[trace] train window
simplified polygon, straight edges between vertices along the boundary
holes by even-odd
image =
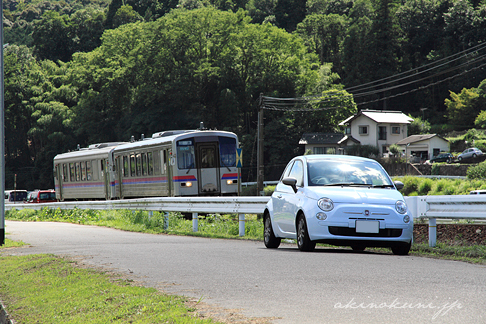
[[[153,153],[151,152],[147,152],[147,167],[148,175],[153,175]]]
[[[191,169],[195,167],[194,163],[195,159],[194,147],[193,142],[191,139],[185,139],[187,140],[182,140],[177,142],[177,156],[178,168],[181,169]]]
[[[123,177],[128,177],[129,175],[129,167],[128,156],[123,156],[123,166],[122,173]]]
[[[81,181],[86,181],[86,164],[83,160],[83,162],[80,162],[81,176]]]
[[[158,174],[157,175],[161,173],[161,160],[160,151],[154,151],[153,154],[153,164],[154,174]]]
[[[135,158],[135,154],[131,154],[130,157],[130,176],[135,176],[136,174],[136,169]]]
[[[74,163],[69,163],[70,167],[70,181],[73,182],[74,182],[76,178],[75,173],[76,175],[75,170],[75,168]]]
[[[99,179],[99,175],[98,160],[93,160],[91,161],[92,173],[92,179],[96,181],[97,180]]]
[[[216,163],[216,159],[215,148],[213,147],[202,147],[200,148],[201,158],[201,168],[213,168],[217,167]]]
[[[63,181],[69,181],[68,176],[68,169],[67,164],[63,164],[62,166],[63,170]]]
[[[228,167],[232,167],[236,166],[236,139],[234,138],[223,137],[219,137],[219,141],[221,160],[221,165],[224,166]]]
[[[80,175],[81,177],[80,168],[80,163],[78,162],[75,163],[76,177],[76,181],[80,181]]]
[[[142,175],[147,175],[147,157],[146,153],[141,153],[141,163],[142,171]]]
[[[92,174],[91,163],[90,161],[86,161],[86,168],[87,180],[90,181],[92,180]]]
[[[141,176],[141,154],[139,153],[137,154],[136,155],[136,172],[137,176]]]

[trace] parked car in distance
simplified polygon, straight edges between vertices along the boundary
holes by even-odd
[[[5,190],[4,195],[5,203],[23,203],[26,199],[28,194],[27,190]]]
[[[308,155],[295,157],[288,163],[264,211],[264,243],[267,248],[278,248],[282,238],[296,239],[300,251],[313,251],[317,242],[341,246],[349,246],[356,251],[362,251],[367,247],[391,247],[393,253],[399,255],[407,255],[411,246],[413,234],[413,218],[399,190],[404,187],[400,181],[393,182],[381,165],[373,160],[354,156],[338,155]]]
[[[471,195],[480,194],[486,194],[486,190],[471,190],[469,194]]]
[[[430,159],[430,163],[441,162],[445,162],[450,163],[453,161],[454,157],[451,153],[441,153],[436,156],[435,156]]]
[[[480,149],[476,148],[469,148],[465,150],[460,154],[459,154],[457,158],[460,162],[461,161],[464,159],[473,158],[477,158],[475,157],[483,155],[483,153]]]
[[[55,190],[49,189],[51,190],[36,190],[29,193],[26,202],[29,203],[40,203],[57,202]]]

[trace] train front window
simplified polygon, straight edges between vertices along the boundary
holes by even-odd
[[[200,149],[201,159],[201,168],[213,168],[217,167],[216,162],[216,157],[215,148],[213,147],[203,147]]]
[[[195,155],[194,144],[192,139],[184,139],[186,140],[181,140],[177,142],[177,156],[178,168],[181,169],[191,169],[195,168]]]
[[[234,138],[223,137],[219,137],[220,152],[221,158],[221,165],[227,167],[232,167],[236,166],[236,139]]]

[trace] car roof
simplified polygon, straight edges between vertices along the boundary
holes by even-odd
[[[304,155],[295,157],[294,159],[300,158],[308,161],[319,160],[342,160],[370,162],[378,163],[378,162],[372,159],[361,157],[349,155],[342,155],[322,154],[314,154],[310,155]]]

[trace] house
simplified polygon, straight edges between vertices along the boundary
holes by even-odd
[[[437,134],[425,134],[423,135],[413,135],[409,136],[398,142],[396,144],[400,146],[407,157],[410,156],[420,157],[421,160],[427,160],[434,156],[438,155],[441,152],[449,152],[449,142],[444,138]]]
[[[407,137],[408,126],[413,120],[413,119],[399,111],[377,110],[362,110],[338,124],[345,127],[345,135],[350,136],[356,140],[362,145],[369,145],[377,147],[381,155],[389,152],[389,146],[398,142]]]
[[[298,144],[305,145],[305,151],[311,150],[313,154],[344,154],[344,149],[348,144],[349,141],[355,144],[359,144],[359,142],[350,136],[345,135],[342,133],[304,133]]]

